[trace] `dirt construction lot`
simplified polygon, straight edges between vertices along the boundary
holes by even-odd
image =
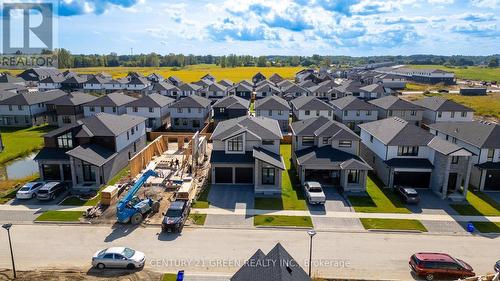
[[[160,281],[162,274],[145,270],[138,271],[124,270],[106,270],[104,271],[93,269],[87,271],[75,269],[70,269],[68,270],[39,270],[27,272],[25,271],[18,271],[16,280],[31,281],[41,281],[39,280],[50,281],[54,280],[61,281],[70,281],[91,280],[134,281]],[[0,280],[12,280],[12,270],[0,270]]]

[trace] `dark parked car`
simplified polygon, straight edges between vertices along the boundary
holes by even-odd
[[[48,182],[39,189],[36,193],[36,198],[39,200],[52,200],[67,190],[67,187],[66,183],[62,182]]]
[[[449,93],[449,90],[445,89],[440,89],[439,88],[438,93]]]
[[[500,260],[498,261],[497,261],[494,267],[495,272],[499,272],[500,274]]]
[[[191,205],[189,200],[176,200],[171,204],[166,213],[162,222],[162,231],[171,232],[181,232],[185,222],[189,216],[190,210]]]
[[[419,277],[424,277],[429,281],[437,279],[455,279],[476,276],[471,266],[462,260],[454,258],[447,254],[441,253],[416,253],[410,257],[409,265],[412,271]]]
[[[420,197],[418,193],[415,189],[403,186],[398,186],[396,190],[402,201],[407,204],[418,204],[420,200]]]

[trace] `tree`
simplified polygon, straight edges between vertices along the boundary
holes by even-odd
[[[63,48],[58,50],[57,49],[58,64],[58,68],[72,68],[73,66],[73,58],[70,52],[67,50]]]
[[[260,67],[265,67],[267,62],[267,60],[265,56],[259,56],[257,62],[257,66]]]
[[[499,62],[497,57],[495,57],[491,59],[488,64],[488,67],[497,67],[499,66]]]

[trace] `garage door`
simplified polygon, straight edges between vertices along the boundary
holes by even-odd
[[[218,183],[232,183],[232,167],[215,167],[215,182]]]
[[[245,184],[249,184],[253,183],[253,179],[254,175],[253,172],[253,168],[236,168],[235,171],[235,182],[238,183]]]
[[[500,191],[500,170],[488,170],[486,174],[486,177],[484,186],[484,190],[495,191]]]
[[[412,187],[417,188],[429,188],[430,177],[431,173],[427,172],[394,172],[394,185],[400,185]]]

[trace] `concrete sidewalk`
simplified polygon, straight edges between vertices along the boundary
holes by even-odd
[[[67,211],[85,211],[88,209],[92,207],[93,206],[74,206],[52,205],[0,205],[0,211],[22,211],[41,212],[50,210]]]
[[[500,222],[500,217],[496,216],[467,216],[455,215],[433,214],[410,214],[388,213],[369,213],[347,212],[327,212],[321,213],[317,212],[305,211],[277,210],[240,209],[231,210],[216,208],[210,208],[206,209],[192,209],[192,213],[196,213],[211,215],[239,215],[237,216],[245,215],[249,216],[256,215],[273,215],[296,216],[309,216],[313,217],[336,218],[370,218],[393,219],[410,219],[430,221],[452,221],[467,222],[469,221]]]

